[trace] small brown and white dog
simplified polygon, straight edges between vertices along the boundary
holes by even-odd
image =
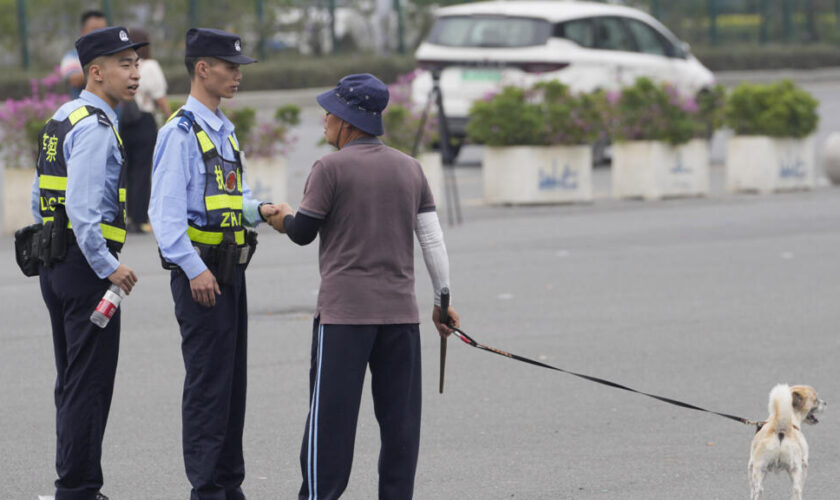
[[[748,466],[752,500],[760,500],[763,492],[763,481],[767,472],[785,470],[792,480],[792,500],[801,500],[808,462],[808,446],[800,427],[803,421],[809,424],[817,424],[818,420],[815,415],[825,409],[826,403],[818,398],[815,390],[811,386],[779,384],[770,391],[768,407],[769,418],[757,432],[752,442],[751,455]]]

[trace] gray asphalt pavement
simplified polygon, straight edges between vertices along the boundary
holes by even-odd
[[[837,220],[840,200],[835,189],[761,197],[744,195],[647,203],[605,201],[589,205],[522,208],[465,207],[465,224],[445,229],[452,265],[453,298],[466,330],[482,342],[540,360],[716,410],[756,419],[765,417],[767,393],[776,382],[811,383],[830,404],[821,424],[805,429],[812,450],[806,498],[837,499],[840,429],[833,407],[840,398],[836,297],[840,294]],[[746,464],[753,429],[721,418],[684,409],[499,357],[450,340],[446,393],[436,393],[438,340],[424,317],[424,423],[416,496],[420,499],[674,499],[726,499],[747,497]],[[122,259],[141,276],[135,292],[124,301],[120,364],[104,453],[105,493],[118,500],[187,498],[180,449],[180,395],[183,371],[167,273],[160,269],[152,235],[130,236]],[[299,484],[298,451],[307,409],[310,326],[318,279],[315,246],[299,248],[266,229],[249,272],[250,342],[245,491],[254,499],[292,499]],[[54,369],[48,319],[35,280],[23,278],[14,266],[10,237],[0,240],[0,301],[3,313],[0,341],[0,417],[3,429],[0,462],[1,499],[26,499],[49,492],[53,473],[54,422],[52,392]],[[377,430],[367,391],[360,418],[354,469],[346,499],[376,498]],[[431,310],[429,281],[418,255],[418,296],[422,312]],[[786,480],[770,480],[769,489],[780,499]]]
[[[465,224],[444,228],[451,261],[453,298],[465,330],[481,342],[564,368],[616,381],[634,388],[751,419],[766,418],[768,391],[779,382],[811,384],[829,404],[820,424],[804,429],[812,451],[804,498],[837,499],[840,486],[840,379],[837,375],[840,269],[839,195],[835,188],[768,196],[724,194],[721,166],[712,169],[712,194],[707,198],[647,202],[609,200],[608,168],[596,171],[596,202],[581,205],[493,208],[480,205],[480,148],[466,152],[457,173],[464,203]],[[746,467],[753,428],[482,352],[451,339],[448,352],[446,393],[438,395],[438,339],[430,324],[431,289],[420,254],[416,258],[418,299],[423,316],[423,430],[415,499],[685,499],[722,500],[748,498]],[[121,357],[104,449],[105,493],[115,500],[175,500],[189,497],[180,448],[180,396],[184,372],[167,273],[160,268],[153,236],[131,234],[121,259],[140,275],[136,291],[123,302]],[[300,479],[298,454],[307,411],[311,319],[318,285],[317,246],[298,247],[264,227],[259,248],[249,269],[249,393],[245,436],[246,494],[255,500],[295,498]],[[35,500],[38,494],[52,494],[55,431],[52,392],[55,374],[49,321],[36,280],[24,278],[14,264],[11,237],[0,239],[0,500]],[[344,499],[376,499],[377,428],[367,388],[359,420],[353,473]],[[306,109],[299,142],[289,161],[289,200],[296,206],[311,161],[326,150],[310,147],[320,127],[317,109]],[[788,479],[778,476],[767,479],[768,499],[787,499]],[[836,121],[832,84],[814,82],[827,97],[823,128]]]

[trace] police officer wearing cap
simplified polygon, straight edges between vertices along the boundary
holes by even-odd
[[[103,330],[88,319],[111,284],[116,284],[128,295],[137,281],[135,273],[117,259],[125,238],[125,173],[122,141],[117,131],[115,108],[119,102],[133,99],[139,80],[137,48],[147,43],[132,43],[125,28],[117,26],[93,31],[78,39],[75,44],[87,81],[80,97],[61,106],[41,131],[35,181],[32,192],[32,210],[36,220],[45,224],[40,239],[46,243],[39,272],[42,295],[50,313],[57,373],[55,388],[57,443],[56,466],[56,500],[79,500],[106,499],[99,491],[103,484],[101,464],[102,441],[111,402],[119,348],[120,314],[118,310]]]
[[[357,420],[366,370],[370,369],[374,408],[380,431],[379,492],[380,500],[404,500],[412,498],[420,439],[421,375],[419,316],[414,290],[414,234],[418,238],[436,295],[432,318],[441,336],[452,333],[440,320],[440,291],[449,285],[449,262],[431,191],[418,161],[384,144],[376,137],[383,134],[382,113],[390,99],[386,85],[371,74],[344,76],[336,87],[317,96],[318,103],[325,109],[325,140],[339,150],[314,162],[297,215],[284,203],[270,224],[301,246],[320,236],[319,260],[321,280],[312,335],[310,375],[310,407],[300,455],[302,478],[299,500],[340,498],[350,478]],[[457,327],[459,317],[451,305],[447,312]]]
[[[237,500],[245,498],[240,486],[244,478],[244,465],[242,449],[246,388],[247,307],[244,271],[256,244],[254,233],[243,226],[253,226],[276,212],[274,205],[254,200],[243,178],[242,154],[232,124],[219,108],[221,98],[233,98],[243,77],[239,65],[257,62],[241,53],[241,41],[237,35],[214,29],[194,28],[187,31],[185,63],[191,80],[190,94],[186,102],[159,131],[153,159],[153,175],[149,214],[165,269],[171,269],[171,288],[182,339],[182,353],[186,370],[182,404],[182,437],[186,473],[192,486],[191,499]]]

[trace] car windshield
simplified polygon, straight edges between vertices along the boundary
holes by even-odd
[[[533,46],[545,44],[551,34],[551,25],[547,21],[539,19],[520,17],[488,16],[449,16],[439,18],[435,23],[429,36],[428,41],[433,44],[458,47],[520,47]]]

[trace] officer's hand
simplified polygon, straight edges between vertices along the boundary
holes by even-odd
[[[207,269],[190,281],[190,286],[193,298],[196,302],[206,307],[214,307],[216,302],[215,295],[221,295],[220,288],[211,270]]]
[[[433,311],[433,321],[441,337],[447,337],[454,331],[448,326],[460,327],[460,321],[459,316],[453,307],[450,305],[448,309],[448,325],[445,325],[440,322],[440,306],[435,305]]]
[[[267,221],[274,215],[278,213],[278,206],[273,204],[264,204],[259,206],[258,210],[263,219]]]
[[[108,280],[117,285],[128,295],[138,280],[138,279],[134,272],[128,267],[120,263],[118,267],[111,275],[108,276]]]

